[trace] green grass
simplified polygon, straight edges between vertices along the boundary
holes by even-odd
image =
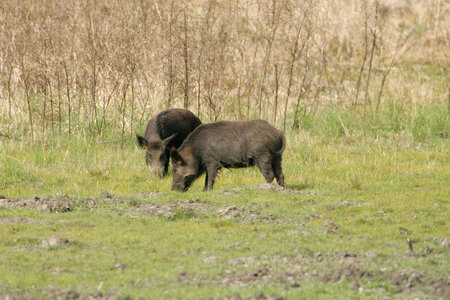
[[[288,299],[433,298],[448,298],[449,248],[441,247],[442,240],[450,237],[448,218],[450,199],[450,141],[438,134],[449,130],[449,116],[444,105],[422,107],[415,116],[411,107],[390,108],[371,118],[359,118],[350,112],[332,107],[300,123],[301,130],[287,132],[288,146],[282,160],[288,192],[260,188],[265,179],[256,168],[220,171],[213,191],[202,192],[204,177],[198,179],[187,193],[170,192],[171,178],[150,178],[141,153],[132,137],[127,137],[123,150],[118,143],[106,143],[96,139],[89,141],[73,138],[70,142],[62,135],[30,147],[27,141],[0,140],[0,194],[8,198],[31,198],[35,196],[50,196],[69,202],[70,210],[53,212],[27,207],[0,206],[0,295],[52,298],[74,292],[82,296],[101,292],[104,296],[195,299],[209,297],[223,298],[237,292],[243,297],[251,297],[261,290],[266,295],[280,295]],[[68,243],[43,248],[42,241],[52,236],[65,237]],[[409,249],[407,238],[413,241],[413,254]],[[160,194],[140,194],[146,191],[160,191]],[[99,195],[107,191],[113,196]]]

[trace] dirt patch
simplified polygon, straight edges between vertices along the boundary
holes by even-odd
[[[371,206],[374,204],[360,201],[356,202],[347,201],[343,201],[341,202],[335,203],[336,206],[341,207],[362,207]]]
[[[313,220],[321,219],[324,217],[321,215],[317,214],[313,214],[311,215],[310,215],[304,218],[303,221],[305,222],[309,222]]]
[[[326,233],[329,234],[334,234],[338,232],[339,226],[337,226],[332,220],[328,220],[323,223],[323,227],[327,228],[326,229]]]
[[[272,190],[285,193],[292,194],[293,194],[314,195],[318,193],[315,191],[302,191],[285,188],[282,187],[276,184],[270,183],[263,183],[265,184],[253,185],[249,186],[256,189],[265,190]]]
[[[33,198],[17,199],[0,199],[0,207],[13,208],[29,208],[56,213],[64,213],[73,211],[76,207],[83,206],[81,207],[91,208],[95,207],[95,203],[92,199],[88,198],[82,198],[72,197],[68,196],[63,198],[45,197],[37,196]]]
[[[44,299],[53,299],[60,300],[71,299],[90,300],[95,299],[110,300],[127,299],[131,298],[120,293],[116,294],[110,293],[103,294],[102,292],[98,291],[93,292],[88,294],[82,294],[76,291],[70,290],[65,291],[55,287],[51,287],[47,290],[39,292],[41,295],[37,298],[33,297],[27,292],[18,292],[16,293],[12,292],[8,292],[0,293],[0,299],[20,300],[24,299],[41,299],[41,297]]]
[[[280,295],[276,294],[269,295],[265,295],[263,291],[257,291],[254,295],[250,297],[244,298],[238,293],[237,292],[231,295],[222,296],[218,298],[207,298],[204,300],[209,299],[213,300],[217,299],[221,299],[238,300],[242,300],[246,299],[251,300],[281,300],[286,299]]]
[[[364,269],[358,266],[348,265],[347,267],[341,268],[324,274],[319,276],[320,280],[326,282],[341,282],[346,280],[354,287],[359,287],[358,281],[362,278],[372,278],[376,275],[372,272]]]
[[[273,284],[277,283],[288,288],[298,288],[311,282],[336,283],[346,282],[352,288],[360,293],[367,292],[374,292],[381,287],[373,288],[374,283],[384,282],[387,287],[383,287],[381,293],[385,294],[384,288],[406,297],[412,296],[418,293],[434,297],[448,299],[448,278],[426,278],[419,270],[411,270],[400,273],[387,268],[369,269],[365,267],[368,260],[376,259],[377,253],[369,252],[358,254],[349,252],[345,250],[335,250],[332,254],[324,255],[319,252],[310,255],[298,254],[287,256],[239,257],[228,259],[228,266],[223,269],[215,276],[207,276],[194,274],[183,271],[177,277],[176,281],[201,285],[214,283],[219,285],[233,287],[248,287],[258,285]]]
[[[400,273],[394,272],[386,275],[387,281],[391,283],[395,290],[398,292],[408,291],[417,288],[421,288],[425,287],[429,288],[433,295],[444,298],[449,298],[448,288],[450,284],[449,280],[444,278],[438,279],[426,279],[421,272],[416,270],[406,271]]]
[[[186,201],[188,202],[173,202],[164,204],[144,203],[132,208],[131,211],[133,213],[143,213],[166,218],[170,220],[184,219],[192,217],[196,217],[203,214],[204,215],[208,214],[211,210],[209,206],[203,203],[198,202],[191,200]]]
[[[16,217],[12,218],[0,218],[0,224],[6,225],[5,224],[24,223],[29,223],[42,224],[45,222],[43,221],[34,219],[26,217]]]
[[[48,197],[33,197],[35,198],[21,199],[0,199],[0,207],[12,208],[23,207],[32,208],[45,211],[54,212],[68,212],[74,210],[70,202],[66,200]]]
[[[69,244],[69,240],[67,238],[56,236],[52,236],[42,240],[41,244],[41,248],[60,247],[64,246]]]
[[[243,189],[239,187],[237,187],[230,190],[225,190],[221,193],[209,196],[212,198],[214,198],[222,196],[228,196],[226,197],[236,196],[237,194],[236,192],[240,191]]]
[[[138,194],[138,197],[145,198],[154,198],[159,196],[163,194],[162,192],[158,191],[144,191],[146,192],[142,192]]]
[[[227,206],[217,210],[217,217],[229,220],[231,219],[239,221],[248,221],[255,220],[260,214],[260,212],[246,207],[241,207],[239,208],[233,205],[229,206]]]
[[[406,271],[399,273],[395,271],[386,271],[386,268],[373,271],[365,269],[359,264],[351,259],[356,256],[345,251],[339,250],[334,253],[333,257],[337,258],[341,258],[340,262],[344,267],[323,273],[317,272],[316,274],[319,280],[325,282],[340,282],[347,281],[352,288],[359,289],[361,284],[367,282],[372,282],[381,280],[386,282],[398,293],[411,293],[415,291],[421,291],[426,294],[448,299],[448,290],[449,282],[448,278],[432,279],[426,279],[420,271],[416,270]],[[343,258],[350,259],[346,262],[341,261]]]
[[[122,294],[120,292],[116,294],[112,293],[108,293],[104,294],[100,291],[95,291],[91,293],[85,294],[80,293],[76,291],[70,290],[62,290],[55,287],[49,287],[51,288],[42,293],[47,297],[44,298],[57,299],[76,299],[85,300],[90,299],[88,300],[95,299],[110,300],[127,299],[131,299],[130,297]]]
[[[179,201],[164,204],[148,203],[142,203],[134,207],[129,211],[134,218],[136,213],[142,213],[165,218],[172,221],[172,220],[183,219],[194,217],[212,217],[220,219],[229,220],[239,223],[252,222],[256,221],[263,222],[274,222],[276,218],[272,215],[264,215],[260,212],[262,208],[256,205],[250,205],[239,207],[232,205],[218,207],[214,205],[203,203],[197,199],[183,202]]]
[[[31,299],[32,299],[30,294],[25,292],[19,292],[15,293],[11,292],[3,292],[1,293],[0,294],[0,299],[20,300]]]

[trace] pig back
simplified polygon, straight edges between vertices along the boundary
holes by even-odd
[[[158,136],[162,140],[171,136],[172,134],[176,134],[175,138],[170,142],[168,146],[173,147],[171,146],[179,147],[187,136],[197,127],[202,123],[193,113],[188,110],[175,108],[173,109],[168,109],[161,112],[149,121],[145,135],[149,141],[152,137]]]
[[[243,167],[253,165],[255,160],[260,156],[265,155],[279,155],[284,149],[284,138],[282,132],[273,127],[267,122],[263,120],[254,120],[250,121],[224,121],[206,124],[200,126],[187,137],[180,150],[184,148],[190,148],[193,155],[198,157],[204,164],[213,160],[218,162],[225,167]]]

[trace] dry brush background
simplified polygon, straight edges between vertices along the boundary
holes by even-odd
[[[432,66],[434,71],[448,77],[450,27],[449,2],[444,0],[393,1],[345,0],[231,0],[227,1],[105,0],[10,0],[0,2],[0,134],[7,136],[26,134],[32,141],[51,133],[62,132],[79,136],[99,136],[109,126],[121,130],[122,134],[131,134],[159,109],[176,106],[190,109],[203,120],[264,118],[282,128],[298,127],[300,119],[307,114],[312,114],[325,104],[332,103],[354,109],[357,114],[376,113],[387,100],[409,103],[449,102],[448,81],[440,91],[433,88],[433,77],[422,70],[422,66]]]

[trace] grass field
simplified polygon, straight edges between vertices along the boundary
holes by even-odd
[[[144,156],[130,135],[122,148],[116,141],[121,134],[109,133],[98,139],[73,138],[69,142],[66,136],[53,136],[32,146],[25,140],[2,138],[0,144],[0,213],[0,298],[144,298],[196,299],[200,298],[311,299],[449,298],[450,242],[449,216],[450,186],[450,143],[447,137],[450,125],[447,105],[435,104],[417,108],[412,106],[388,107],[374,117],[357,119],[355,114],[330,107],[311,119],[303,118],[300,130],[286,132],[288,145],[283,158],[286,190],[267,184],[257,169],[222,170],[212,191],[202,192],[204,176],[186,193],[170,192],[171,176],[162,179],[150,177],[144,162]]]

